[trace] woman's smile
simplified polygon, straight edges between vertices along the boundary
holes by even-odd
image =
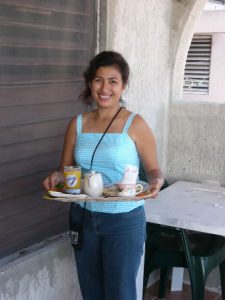
[[[100,99],[103,100],[109,100],[111,96],[112,95],[109,95],[99,94]]]

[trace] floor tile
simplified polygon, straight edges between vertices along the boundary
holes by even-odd
[[[166,296],[164,300],[192,300],[191,290],[190,285],[184,284],[183,286],[183,290],[178,292],[171,292],[168,285],[168,287],[166,292]],[[147,289],[145,295],[145,300],[158,300],[157,296],[158,290],[158,282],[157,282]],[[207,290],[205,294],[205,300],[222,300],[222,296],[217,293],[213,292]],[[164,299],[159,299],[162,300]]]

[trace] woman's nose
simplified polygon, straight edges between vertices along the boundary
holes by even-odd
[[[103,81],[102,84],[101,89],[103,90],[101,91],[105,91],[109,90],[109,83],[107,81]]]

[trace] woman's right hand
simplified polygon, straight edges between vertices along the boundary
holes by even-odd
[[[42,183],[43,187],[48,191],[49,190],[55,190],[57,184],[64,183],[64,177],[62,173],[58,171],[55,171],[50,174],[50,175],[46,177]]]

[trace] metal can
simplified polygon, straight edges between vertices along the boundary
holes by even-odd
[[[71,194],[79,194],[81,191],[81,167],[79,166],[65,166],[64,169],[65,187],[65,192]]]

